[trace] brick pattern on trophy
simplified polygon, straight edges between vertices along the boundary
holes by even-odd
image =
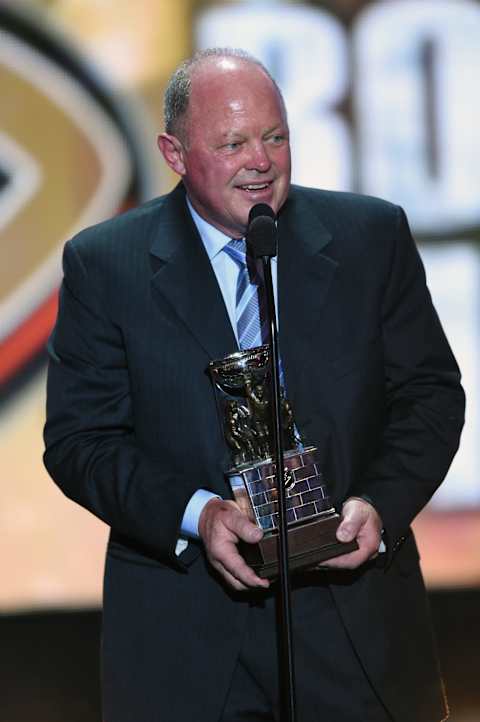
[[[285,465],[285,474],[287,517],[288,525],[293,524],[332,510],[326,484],[324,480],[313,449],[307,449],[303,451],[287,452],[284,459]],[[254,468],[248,468],[240,472],[243,487],[247,490],[256,522],[264,531],[275,531],[278,526],[278,505],[274,463],[264,463]]]

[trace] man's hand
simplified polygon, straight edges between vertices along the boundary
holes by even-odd
[[[338,540],[344,542],[356,540],[359,546],[358,550],[337,557],[323,562],[321,566],[336,569],[355,569],[368,560],[377,557],[381,539],[382,521],[380,516],[374,507],[365,500],[357,498],[350,498],[344,504],[342,510],[342,520],[336,534]]]
[[[261,529],[251,522],[233,501],[226,501],[216,498],[207,502],[200,515],[198,526],[200,536],[204,544],[209,562],[231,587],[237,590],[245,590],[252,587],[269,588],[269,581],[260,578],[255,573],[246,563],[238,551],[237,545],[240,540],[249,543],[256,543],[260,541],[263,535]]]

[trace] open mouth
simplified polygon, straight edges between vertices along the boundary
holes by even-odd
[[[244,184],[237,187],[248,193],[257,193],[268,190],[272,186],[272,181],[267,182],[259,183],[254,183]]]

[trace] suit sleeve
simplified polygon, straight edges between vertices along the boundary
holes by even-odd
[[[356,486],[354,493],[368,495],[381,515],[387,535],[390,552],[394,552],[406,538],[410,523],[428,501],[445,476],[457,449],[464,420],[464,395],[460,382],[460,373],[432,303],[426,284],[424,269],[404,213],[398,207],[392,259],[383,299],[382,322],[387,419],[378,453]]]
[[[43,460],[53,479],[67,496],[88,509],[122,535],[130,539],[155,557],[183,566],[174,554],[185,506],[199,485],[191,479],[183,478],[181,469],[145,453],[136,441],[127,361],[121,328],[108,318],[94,284],[89,279],[86,266],[72,242],[66,245],[64,256],[64,279],[61,289],[57,322],[49,343],[50,358],[47,393],[47,421],[44,434],[46,449]]]

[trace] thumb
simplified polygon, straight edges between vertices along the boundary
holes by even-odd
[[[338,540],[344,542],[349,542],[356,538],[360,530],[362,523],[362,519],[360,514],[356,513],[353,509],[349,509],[347,505],[345,506],[341,522],[337,530],[336,535]]]
[[[243,516],[239,518],[239,522],[235,531],[238,537],[242,540],[248,543],[257,543],[263,538],[263,533],[261,529]]]

